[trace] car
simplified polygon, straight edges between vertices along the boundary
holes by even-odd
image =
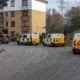
[[[73,39],[72,48],[73,54],[77,54],[75,53],[80,52],[80,33],[75,33]]]
[[[63,33],[50,33],[46,35],[47,36],[43,38],[43,44],[45,47],[45,45],[58,46],[64,46],[65,44],[65,37]]]
[[[0,34],[0,41],[3,45],[3,43],[7,43],[7,45],[10,41],[10,35],[8,34]]]

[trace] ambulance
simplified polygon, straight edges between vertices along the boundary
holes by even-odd
[[[35,34],[31,34],[31,43],[34,44],[38,45],[40,42],[40,37],[38,33],[33,33]]]
[[[65,44],[65,37],[63,33],[49,33],[51,34],[47,34],[45,38],[43,38],[43,44],[45,47],[45,45],[58,46],[64,46]]]
[[[73,54],[77,54],[75,53],[80,52],[80,33],[75,33],[73,40],[72,48],[73,47],[72,49],[73,53]]]
[[[39,34],[35,33],[35,34],[24,33],[26,34],[21,34],[19,38],[17,39],[17,43],[18,45],[23,44],[28,44],[29,45],[34,44],[38,45],[40,42]]]

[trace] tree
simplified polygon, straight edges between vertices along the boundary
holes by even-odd
[[[64,17],[54,9],[53,10],[51,17],[51,21],[50,32],[63,32],[63,27],[64,21]]]
[[[67,30],[66,28],[67,33],[73,32],[79,29],[80,29],[80,7],[72,7],[71,10],[68,11],[66,15],[66,18],[68,18],[67,22],[68,26],[67,24]]]
[[[51,16],[51,9],[48,9],[47,11],[46,18],[46,22],[47,26],[50,26]]]

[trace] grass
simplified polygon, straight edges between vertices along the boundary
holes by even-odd
[[[68,41],[67,40],[66,44],[71,45],[72,45],[72,40]]]

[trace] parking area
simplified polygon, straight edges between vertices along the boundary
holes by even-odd
[[[37,46],[35,45],[31,46],[23,45],[17,45],[17,43],[13,42],[12,42],[8,44],[0,44],[0,49],[1,49],[5,50],[0,54],[0,80],[80,80],[80,56],[79,54],[75,55],[72,54],[72,47],[67,46],[61,47],[55,47],[45,46],[45,47],[42,45],[41,44]]]

